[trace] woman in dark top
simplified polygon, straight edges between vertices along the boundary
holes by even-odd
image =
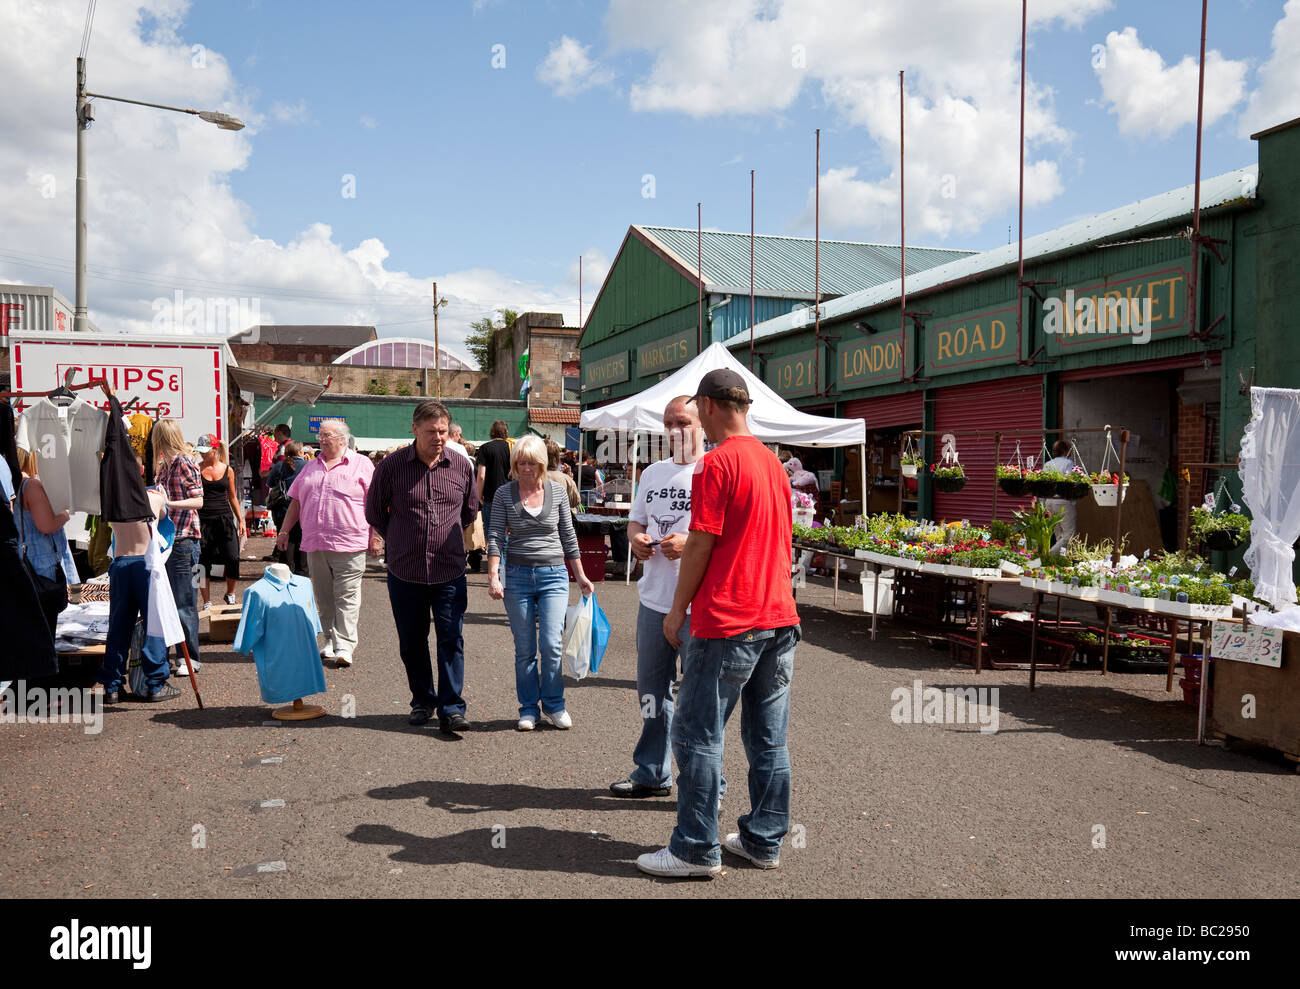
[[[199,562],[204,569],[204,579],[200,589],[204,608],[210,607],[210,581],[213,564],[223,565],[226,588],[225,603],[236,604],[234,590],[239,575],[240,539],[248,534],[237,497],[234,471],[229,466],[219,443],[211,435],[202,435],[194,448],[202,458],[203,507],[199,511],[201,546]]]

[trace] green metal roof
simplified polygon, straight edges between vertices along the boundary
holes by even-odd
[[[820,241],[820,290],[822,297],[844,295],[895,279],[899,276],[900,248],[893,245],[824,240]],[[808,238],[766,235],[753,237],[755,293],[766,297],[814,298],[815,240]],[[702,234],[702,270],[707,292],[748,294],[750,282],[750,234],[704,230]],[[697,271],[697,230],[691,229],[633,225],[635,229],[670,256],[693,276]],[[910,247],[906,248],[908,275],[968,256],[974,251]]]

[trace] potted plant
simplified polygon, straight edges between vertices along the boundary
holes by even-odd
[[[932,465],[931,472],[933,482],[937,490],[948,493],[959,491],[966,483],[967,479],[961,464],[953,462],[942,462]]]
[[[1056,496],[1058,481],[1065,481],[1065,475],[1054,468],[1045,467],[1030,473],[1028,477],[1028,490],[1030,494],[1042,498],[1049,498]]]
[[[1206,544],[1210,549],[1224,551],[1233,549],[1245,542],[1249,535],[1251,524],[1250,519],[1236,511],[1217,514],[1207,508],[1198,506],[1192,509],[1191,531],[1197,540]],[[1240,506],[1233,505],[1234,510]]]
[[[1028,492],[1028,483],[1025,477],[1024,469],[1016,465],[999,465],[996,469],[996,476],[999,488],[1007,494],[1013,497],[1024,497]]]
[[[1043,561],[1048,560],[1054,530],[1064,517],[1064,510],[1059,510],[1054,513],[1048,513],[1041,501],[1028,509],[1018,510],[1014,514],[1017,531],[1024,536],[1031,549]]]
[[[1101,471],[1092,473],[1090,477],[1091,488],[1096,503],[1102,507],[1113,507],[1124,500],[1129,482],[1129,475],[1124,474],[1122,480],[1116,472]]]
[[[918,454],[912,453],[904,453],[900,460],[902,476],[906,478],[915,478],[924,462],[922,457]]]
[[[1056,484],[1056,497],[1068,500],[1077,500],[1086,496],[1090,491],[1090,476],[1079,467],[1075,467]]]

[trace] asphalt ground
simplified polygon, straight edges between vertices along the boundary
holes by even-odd
[[[797,651],[789,741],[793,770],[792,828],[777,871],[760,871],[724,853],[724,874],[713,880],[662,880],[639,874],[634,858],[665,845],[675,822],[675,798],[630,801],[611,797],[607,785],[628,775],[639,726],[634,647],[635,585],[597,585],[614,634],[601,674],[566,686],[574,729],[517,733],[511,637],[503,606],[488,597],[485,575],[471,575],[465,628],[467,713],[475,729],[457,737],[407,725],[409,700],[382,571],[366,576],[355,667],[326,666],[326,718],[273,724],[259,696],[253,662],[223,646],[202,644],[202,712],[182,679],[183,697],[157,706],[127,702],[105,711],[102,733],[88,734],[77,724],[0,725],[0,889],[6,897],[1008,897],[1283,897],[1300,889],[1298,779],[1290,764],[1270,754],[1195,745],[1195,713],[1155,675],[1044,674],[1032,696],[1023,671],[975,672],[954,663],[923,636],[887,621],[873,644],[854,584],[845,584],[836,610],[829,586],[810,586],[798,594],[804,638]],[[892,691],[922,685],[998,687],[998,732],[982,734],[975,725],[894,723]],[[724,768],[733,788],[723,804],[722,833],[748,808],[738,716],[728,728]],[[259,560],[270,540],[251,540],[245,556]]]

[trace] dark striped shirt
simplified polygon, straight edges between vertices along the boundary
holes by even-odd
[[[470,461],[444,449],[440,459],[430,468],[418,457],[414,443],[384,458],[375,469],[366,500],[365,512],[368,523],[386,539],[386,557],[388,572],[402,580],[426,584],[446,583],[465,575],[464,528],[472,522],[478,510],[478,498]]]

